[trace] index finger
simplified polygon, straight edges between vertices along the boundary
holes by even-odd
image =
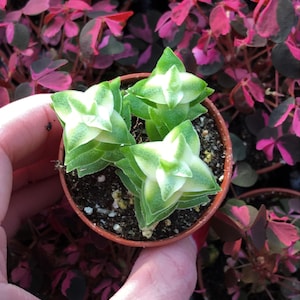
[[[52,159],[57,157],[58,147],[62,130],[59,122],[54,112],[50,106],[51,100],[50,94],[39,94],[12,103],[0,109],[0,181],[1,185],[0,192],[0,221],[3,220],[7,210],[12,188],[13,171],[31,164],[44,158]]]
[[[58,144],[61,137],[61,127],[56,115],[50,106],[51,100],[50,94],[38,94],[14,102],[0,109],[0,148],[8,157],[11,162],[14,170],[36,161],[46,154],[48,154],[51,149],[53,153],[59,149],[52,149]]]

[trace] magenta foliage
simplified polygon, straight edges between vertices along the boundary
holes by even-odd
[[[15,240],[10,243],[8,247],[11,258],[8,273],[10,282],[17,284],[33,293],[38,292],[38,296],[42,298],[48,297],[59,299],[64,296],[68,299],[84,299],[88,295],[97,299],[108,300],[120,287],[128,275],[139,251],[138,249],[118,245],[99,236],[86,227],[84,223],[78,221],[78,218],[71,209],[65,198],[53,207],[32,218],[30,222],[30,227],[24,226]],[[31,235],[33,227],[36,234]],[[17,254],[21,251],[22,255]],[[40,286],[35,285],[39,282]]]
[[[252,292],[260,292],[264,290],[268,290],[268,285],[276,282],[285,286],[285,280],[298,269],[294,266],[300,262],[299,228],[294,223],[299,217],[299,198],[293,198],[287,199],[283,197],[282,200],[277,199],[272,208],[268,209],[263,205],[258,209],[251,205],[247,205],[244,201],[234,199],[228,200],[223,208],[213,217],[212,226],[215,231],[224,243],[223,248],[223,252],[228,257],[225,272],[228,293],[232,295],[232,299],[238,299],[241,289],[248,285],[252,286]],[[280,208],[281,202],[284,208]]]
[[[190,1],[171,2],[168,10],[162,15],[157,24],[156,30],[166,44],[174,45],[178,54],[186,64],[193,63],[197,66],[194,70],[199,76],[208,78],[217,83],[216,87],[219,94],[214,97],[215,101],[226,109],[234,108],[240,114],[251,114],[258,108],[263,108],[270,117],[271,124],[265,124],[265,127],[277,127],[281,125],[285,128],[282,133],[279,127],[276,132],[267,128],[262,136],[270,135],[264,142],[260,136],[257,142],[257,149],[264,150],[267,159],[272,160],[274,148],[285,162],[293,165],[300,161],[300,156],[296,154],[293,147],[286,145],[292,142],[299,146],[299,107],[298,98],[300,71],[300,51],[299,2],[295,0],[258,0],[251,4],[238,0],[228,0],[220,1],[212,5],[204,5],[198,1]],[[284,112],[285,104],[289,101],[293,102]],[[284,82],[287,86],[287,91],[278,82]],[[277,115],[279,111],[283,112],[281,116]],[[290,130],[285,130],[288,125]]]
[[[1,11],[0,28],[1,33],[6,33],[0,37],[0,51],[2,62],[0,69],[0,85],[3,98],[1,105],[6,105],[8,94],[11,99],[15,99],[36,93],[63,90],[71,87],[76,88],[79,83],[85,81],[86,86],[90,85],[101,76],[101,72],[94,76],[92,69],[99,69],[103,70],[109,67],[117,60],[137,55],[128,42],[121,43],[118,39],[122,38],[124,25],[132,15],[132,11],[117,11],[118,4],[109,0],[99,1],[93,5],[87,0],[71,0],[67,1],[45,0],[29,0],[22,9],[14,9],[13,4],[2,1],[0,7]]]

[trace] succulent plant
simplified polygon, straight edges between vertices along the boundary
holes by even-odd
[[[183,64],[170,48],[166,48],[150,76],[137,82],[132,86],[124,89],[120,88],[120,78],[98,84],[91,87],[84,92],[69,90],[55,93],[52,97],[52,106],[60,120],[64,129],[63,136],[65,151],[65,160],[66,172],[77,171],[79,178],[104,169],[109,165],[114,165],[117,173],[125,186],[134,196],[135,213],[140,227],[144,235],[148,237],[158,222],[166,218],[177,209],[184,209],[206,204],[210,201],[208,195],[216,194],[220,189],[210,168],[200,157],[200,139],[191,121],[207,111],[200,103],[214,91],[207,87],[206,82],[194,75],[187,72]],[[145,123],[146,137],[141,143],[137,143],[133,134],[132,118],[140,119]]]

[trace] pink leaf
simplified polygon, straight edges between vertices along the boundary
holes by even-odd
[[[64,27],[65,33],[68,38],[71,38],[77,36],[79,32],[79,28],[77,24],[76,23],[69,20],[66,20]]]
[[[14,25],[13,23],[9,23],[6,28],[6,38],[8,43],[11,44],[14,38]]]
[[[242,243],[242,239],[238,239],[238,240],[231,242],[225,242],[223,247],[223,251],[225,255],[229,255],[233,257],[236,257],[241,248]]]
[[[294,98],[291,97],[286,100],[281,102],[272,112],[270,116],[269,122],[269,126],[272,127],[277,127],[283,123],[286,119],[291,111],[295,106],[295,102]]]
[[[6,105],[10,102],[9,94],[6,88],[2,87],[0,87],[0,108]]]
[[[264,247],[266,239],[266,229],[267,217],[267,213],[266,209],[264,205],[261,205],[261,206],[251,227],[249,231],[253,244],[256,248],[257,250],[261,250]]]
[[[22,12],[26,15],[37,15],[45,11],[49,8],[49,0],[29,0],[25,6],[22,10]]]
[[[64,24],[65,21],[63,17],[59,16],[57,16],[51,23],[49,26],[47,26],[43,33],[43,36],[46,37],[51,38],[55,36],[61,29]]]
[[[3,9],[4,10],[6,6],[7,2],[7,0],[0,0],[0,9]]]
[[[30,66],[31,72],[31,76],[33,80],[37,80],[42,77],[52,72],[62,66],[66,64],[68,61],[64,59],[60,59],[53,61],[51,61],[51,59],[47,57],[44,57],[32,63],[31,68]]]
[[[283,222],[279,222],[273,221],[272,220],[268,222],[268,229],[273,232],[274,236],[282,243],[287,247],[291,246],[294,242],[298,241],[300,237],[298,233],[297,229],[294,225],[287,223]]]
[[[80,48],[82,53],[85,58],[88,58],[93,55],[97,55],[98,53],[97,47],[98,37],[100,30],[102,26],[102,21],[100,18],[96,18],[91,20],[87,23],[84,26],[81,31],[80,36]]]
[[[67,7],[75,10],[86,11],[90,10],[93,8],[85,2],[80,0],[70,0],[65,3],[66,8]]]
[[[276,140],[272,137],[268,138],[270,139],[262,139],[257,142],[256,147],[257,150],[263,150],[263,151],[270,162],[273,158],[273,153]]]
[[[194,5],[194,1],[192,0],[184,0],[172,9],[172,15],[171,17],[174,23],[178,26],[180,26],[185,20],[188,15],[190,10]]]
[[[253,78],[253,76],[251,79],[247,81],[247,84],[249,88],[249,90],[254,99],[259,102],[264,102],[264,94],[265,96],[264,90],[260,82],[257,78]]]
[[[212,227],[217,234],[222,240],[227,242],[231,242],[235,241],[239,239],[243,236],[243,229],[241,228],[239,223],[231,218],[226,214],[220,211],[217,211],[211,221],[211,223]]]
[[[102,293],[102,291],[106,288],[111,286],[112,284],[112,279],[110,278],[106,279],[104,279],[98,284],[99,285],[95,287],[92,292],[94,293],[92,294],[98,294]]]
[[[21,261],[18,266],[14,269],[13,269],[11,273],[11,277],[13,282],[18,284],[23,288],[27,289],[29,288],[31,284],[32,278],[30,267],[29,267],[28,263],[29,262]]]
[[[94,264],[92,268],[90,269],[89,274],[91,277],[92,278],[96,278],[102,271],[105,265],[105,263],[101,263],[103,264]]]
[[[249,210],[247,206],[239,206],[241,207],[236,206],[232,206],[231,211],[232,214],[244,227],[248,227],[250,224],[250,219],[251,221],[250,214]]]
[[[225,35],[229,33],[230,31],[230,21],[227,16],[225,8],[223,5],[217,5],[217,6],[213,8],[210,14],[209,21],[211,29],[213,33],[217,38],[221,35]]]
[[[293,55],[295,59],[300,60],[300,51],[299,47],[295,44],[295,41],[290,37],[292,36],[289,36],[286,41],[285,43],[288,47],[292,55]]]
[[[300,137],[300,108],[298,107],[296,107],[294,111],[294,114],[292,124],[292,128],[295,134],[299,137]]]
[[[77,275],[74,271],[70,270],[71,271],[68,271],[65,278],[62,283],[61,287],[61,291],[64,296],[67,296],[67,291],[70,287],[71,283],[71,280],[76,277],[77,277]]]
[[[282,157],[287,164],[292,165],[299,161],[300,157],[299,147],[300,145],[300,139],[294,135],[290,134],[281,137],[280,138],[277,142],[277,147]]]
[[[72,82],[72,78],[71,77],[68,73],[59,71],[55,71],[48,74],[37,80],[38,84],[39,84],[54,91],[60,91],[65,90],[69,88]]]
[[[259,16],[256,23],[256,29],[258,34],[263,37],[267,38],[273,36],[274,36],[278,33],[280,29],[278,24],[277,21],[277,16],[278,0],[271,0],[267,2],[267,6],[259,13]]]
[[[122,32],[121,32],[126,23],[127,19],[133,15],[133,12],[131,11],[126,11],[128,12],[123,12],[106,16],[105,15],[104,20],[107,25],[111,31],[115,36],[120,36]]]
[[[245,85],[242,84],[242,90],[246,101],[250,108],[251,106],[251,109],[254,105],[254,102],[251,95],[248,91]]]

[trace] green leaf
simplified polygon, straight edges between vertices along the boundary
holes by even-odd
[[[182,196],[179,200],[178,203],[178,209],[184,209],[191,208],[195,207],[199,205],[205,205],[209,203],[211,201],[208,196],[204,195],[205,196],[199,196],[197,197],[195,196],[191,198]]]
[[[186,72],[184,64],[182,62],[169,47],[166,47],[163,53],[157,63],[156,66],[152,72],[152,75],[161,74],[163,74],[167,72],[172,66],[176,66],[177,68],[180,72]]]
[[[176,193],[171,197],[165,201],[162,201],[160,189],[157,182],[146,179],[143,185],[142,189],[140,202],[142,214],[144,216],[145,222],[147,227],[154,223],[166,218],[175,210],[181,193],[179,192]]]
[[[148,105],[143,101],[139,98],[134,95],[135,94],[129,93],[131,94],[126,94],[124,97],[124,103],[125,101],[129,103],[131,111],[133,115],[140,118],[144,120],[150,119],[149,113],[148,110]]]
[[[257,180],[258,176],[257,172],[246,162],[237,162],[235,168],[235,173],[234,171],[235,176],[232,178],[231,182],[236,185],[242,187],[249,187],[253,185],[254,185]]]

